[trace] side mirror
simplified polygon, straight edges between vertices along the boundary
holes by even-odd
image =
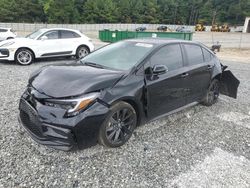
[[[48,39],[48,37],[44,35],[44,36],[41,37],[42,42],[43,41]]]
[[[153,68],[153,74],[157,74],[157,75],[166,73],[168,70],[167,66],[163,65],[155,65]]]

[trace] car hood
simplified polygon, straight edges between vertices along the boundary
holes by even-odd
[[[69,97],[78,96],[87,93],[101,90],[113,86],[125,73],[121,71],[97,68],[85,65],[79,64],[68,64],[66,65],[57,65],[45,67],[32,74],[29,80],[29,85],[36,89],[40,93],[49,97],[56,98],[65,98]]]
[[[14,43],[9,46],[17,46],[21,44],[24,45],[22,44],[26,44],[26,45],[34,42],[34,41],[33,39],[25,38],[16,38],[12,39],[6,40],[0,42],[0,47],[4,46],[3,47],[5,46],[3,45],[10,43]],[[9,47],[8,45],[7,47]]]

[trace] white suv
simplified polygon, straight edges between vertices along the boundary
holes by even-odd
[[[16,37],[16,35],[14,31],[10,28],[0,28],[0,41],[7,40],[8,39],[12,39]]]
[[[24,38],[17,38],[10,40],[0,42],[0,60],[16,61],[19,65],[28,65],[32,63],[35,59],[40,58],[56,57],[67,56],[76,56],[77,58],[81,58],[85,56],[94,50],[94,46],[91,40],[86,36],[79,31],[75,30],[59,28],[55,28],[53,29],[41,29],[34,32]]]

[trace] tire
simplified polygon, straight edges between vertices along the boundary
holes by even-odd
[[[99,134],[98,139],[99,143],[107,147],[118,147],[124,145],[129,139],[132,135],[137,123],[137,116],[135,111],[133,107],[129,104],[125,102],[119,102],[112,106],[109,113],[104,122],[101,126],[99,130]]]
[[[206,94],[204,100],[202,102],[203,105],[207,106],[211,106],[217,102],[219,97],[219,80],[215,79],[213,80],[211,81],[213,82],[211,82]]]
[[[8,37],[7,40],[14,39],[13,37]]]
[[[90,53],[89,49],[85,46],[79,46],[76,51],[76,58],[79,59],[83,58],[84,57]]]
[[[33,63],[34,59],[34,55],[33,52],[28,49],[24,48],[20,49],[18,49],[15,54],[15,62],[20,65],[31,65],[29,64]]]

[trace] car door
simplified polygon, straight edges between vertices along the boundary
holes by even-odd
[[[212,72],[212,68],[213,70],[214,63],[209,59],[204,60],[204,58],[203,51],[201,46],[197,44],[185,43],[183,43],[182,46],[184,50],[185,54],[185,63],[188,67],[186,80],[187,86],[190,92],[190,93],[187,99],[187,103],[191,103],[196,101],[200,101],[205,95],[210,83]]]
[[[183,66],[183,60],[182,51],[180,46],[177,42],[176,44],[170,44],[163,47],[156,52],[151,57],[149,61],[149,67],[146,67],[145,73],[145,77],[147,96],[148,115],[150,119],[154,118],[167,113],[183,106],[186,104],[186,98],[188,94],[184,77],[186,71],[186,67]],[[168,69],[165,73],[159,74],[154,74],[153,72],[154,66],[165,65]]]
[[[60,30],[60,39],[64,52],[70,53],[70,54],[78,47],[80,35],[72,31],[66,30]]]
[[[62,44],[61,43],[59,39],[59,31],[57,30],[50,30],[52,31],[48,31],[42,35],[37,39],[36,52],[37,50],[38,57],[42,57],[57,56],[62,54],[63,52]]]

